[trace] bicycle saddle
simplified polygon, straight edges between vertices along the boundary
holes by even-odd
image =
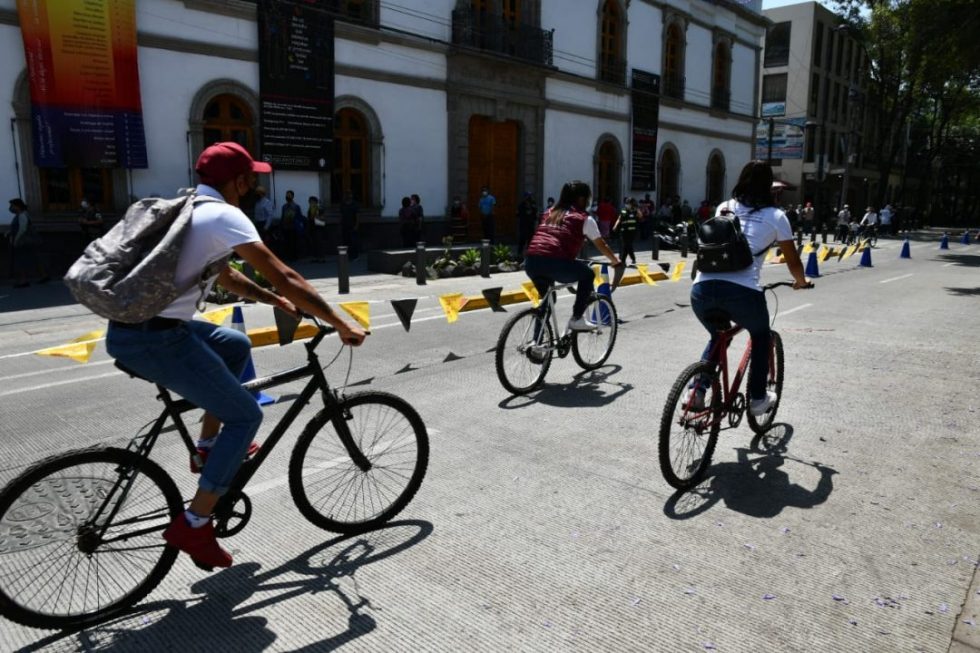
[[[722,331],[728,330],[731,326],[731,318],[727,311],[720,309],[709,309],[703,316],[704,320],[717,330]]]
[[[153,382],[148,379],[125,366],[117,360],[114,362],[114,366],[131,377],[137,378],[149,382]]]

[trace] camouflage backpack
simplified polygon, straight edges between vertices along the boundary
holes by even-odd
[[[230,255],[207,266],[198,278],[179,288],[175,278],[182,243],[190,228],[194,206],[209,201],[221,201],[215,198],[191,194],[173,199],[149,198],[137,202],[128,209],[123,219],[102,237],[90,243],[63,278],[77,301],[102,317],[125,323],[139,323],[156,316],[180,296],[195,285],[199,285],[203,297],[209,279],[226,265]]]

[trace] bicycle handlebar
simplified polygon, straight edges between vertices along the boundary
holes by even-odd
[[[789,287],[795,287],[795,282],[791,281],[782,281],[764,285],[762,288],[763,291],[773,290],[773,289],[784,286]],[[814,284],[812,282],[803,288],[811,289],[814,288]]]

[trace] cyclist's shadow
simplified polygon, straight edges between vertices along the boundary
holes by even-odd
[[[608,379],[622,370],[621,365],[607,364],[595,370],[576,373],[571,383],[560,383],[544,384],[541,389],[534,393],[522,396],[511,396],[499,402],[498,407],[508,410],[524,408],[536,404],[542,404],[558,407],[598,407],[609,405],[634,388],[633,384],[612,382]]]
[[[377,530],[359,535],[338,537],[316,546],[283,565],[259,574],[262,565],[252,562],[239,564],[194,583],[190,588],[201,599],[160,601],[141,604],[125,615],[78,633],[61,633],[37,642],[23,651],[48,650],[140,650],[179,649],[185,652],[234,650],[244,652],[262,651],[272,646],[278,636],[269,628],[267,619],[250,613],[299,596],[333,592],[340,598],[349,613],[345,630],[295,650],[331,651],[372,631],[378,626],[374,618],[364,610],[379,611],[360,593],[354,573],[362,566],[397,554],[419,543],[431,534],[433,527],[429,522],[412,520],[391,523]],[[274,593],[266,598],[250,601],[254,595],[265,592]],[[404,529],[413,529],[415,533],[405,538]]]
[[[665,515],[673,519],[688,519],[704,513],[720,500],[730,509],[753,517],[770,518],[777,516],[786,508],[811,508],[825,502],[833,490],[832,476],[839,472],[816,461],[808,462],[786,455],[787,446],[795,431],[790,424],[774,424],[764,436],[756,436],[749,448],[737,448],[738,462],[713,465],[708,472],[709,476],[692,490],[674,492],[664,506]],[[793,482],[783,467],[788,460],[815,469],[821,474],[815,487],[811,490]],[[751,459],[750,454],[758,454]]]

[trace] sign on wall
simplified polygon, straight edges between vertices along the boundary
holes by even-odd
[[[802,159],[804,151],[804,142],[806,118],[798,118],[782,119],[773,122],[772,159]],[[757,125],[756,135],[755,158],[759,160],[766,160],[769,155],[769,120],[762,120]]]
[[[786,102],[768,102],[766,103],[762,103],[761,108],[761,113],[762,117],[769,117],[771,116],[776,117],[785,115],[786,111]]]
[[[317,9],[315,0],[303,0],[293,3],[276,0],[258,0],[261,159],[272,164],[274,168],[325,172],[331,170],[332,160],[334,85],[334,36],[333,21],[329,14]]]
[[[632,69],[631,99],[632,107],[632,145],[631,168],[631,190],[655,191],[656,181],[656,163],[659,115],[660,75]]]
[[[135,0],[90,0],[68,3],[51,0],[17,0],[31,92],[32,127],[35,164],[40,167],[147,168],[147,156],[142,115],[137,57]]]

